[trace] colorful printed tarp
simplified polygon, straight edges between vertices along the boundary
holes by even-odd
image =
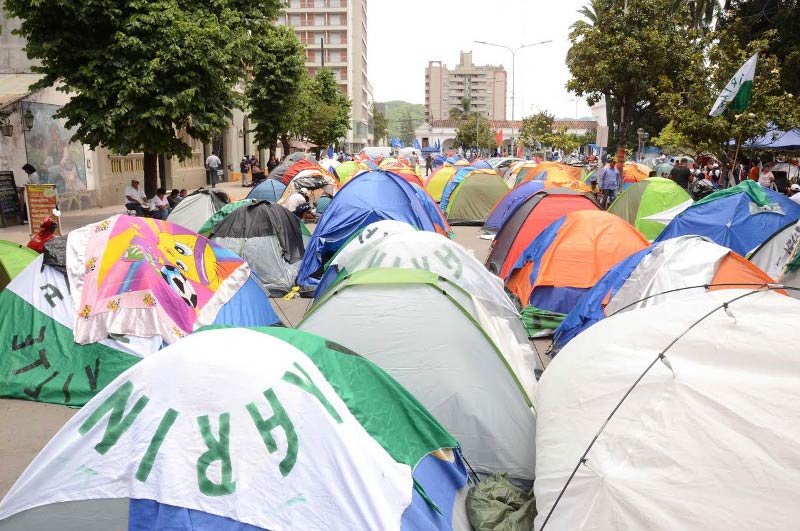
[[[202,326],[212,323],[221,306],[229,301],[251,274],[248,265],[235,254],[180,226],[164,221],[119,215],[71,232],[68,237],[67,270],[77,316],[74,329],[75,341],[80,344],[93,343],[113,334],[147,337],[158,335],[169,344]]]
[[[800,239],[800,222],[793,222],[775,233],[753,252],[750,260],[777,281],[789,287],[800,288]],[[787,293],[794,298],[800,298],[800,290],[788,290]]]
[[[463,513],[456,500],[466,483],[466,471],[456,450],[456,441],[402,387],[371,363],[319,337],[288,329],[212,329],[198,332],[123,373],[74,416],[35,459],[0,504],[0,527],[12,529],[39,527],[55,528],[114,529],[126,525],[131,529],[312,529],[437,529],[464,528]],[[101,522],[86,516],[103,512]]]

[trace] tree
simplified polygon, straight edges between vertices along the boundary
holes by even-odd
[[[303,85],[299,114],[301,122],[297,132],[318,146],[318,152],[345,135],[350,128],[350,118],[351,102],[341,91],[332,70],[328,68],[319,69],[314,79]]]
[[[376,144],[377,144],[379,140],[385,140],[387,135],[388,121],[386,117],[383,113],[376,110],[376,107],[373,103],[373,128],[374,136]]]
[[[454,107],[449,110],[449,119],[454,120],[464,120],[469,118],[470,110],[472,105],[471,103],[471,99],[463,96],[460,100],[460,104],[458,107]]]
[[[220,0],[210,3],[187,0],[155,0],[132,2],[125,0],[6,0],[5,7],[9,15],[23,19],[18,33],[27,39],[27,55],[41,63],[33,69],[45,77],[31,88],[40,89],[62,83],[60,90],[77,94],[55,114],[76,130],[73,139],[95,148],[101,145],[123,155],[137,150],[145,153],[145,192],[154,194],[157,177],[157,153],[184,158],[191,155],[191,147],[175,134],[184,130],[190,137],[208,142],[213,135],[225,129],[230,111],[242,102],[235,89],[243,74],[243,62],[252,54],[252,40],[247,31],[262,32],[283,6],[281,0]]]
[[[398,139],[410,147],[416,135],[415,134],[414,119],[410,113],[406,111],[403,115],[399,123],[399,132]]]
[[[551,137],[553,133],[553,128],[554,116],[545,111],[541,111],[535,115],[524,118],[522,126],[519,132],[519,140],[524,146],[534,147],[538,144],[542,146],[551,145]]]
[[[691,70],[703,68],[707,76],[689,84],[671,83],[661,96],[659,108],[662,115],[671,122],[654,141],[661,145],[681,145],[696,153],[711,152],[724,161],[732,161],[737,154],[741,142],[764,134],[772,127],[787,129],[794,127],[800,122],[800,100],[781,86],[782,73],[779,58],[765,51],[760,54],[753,85],[752,97],[746,111],[737,116],[727,112],[717,117],[712,117],[708,114],[721,90],[740,67],[756,51],[770,49],[769,39],[776,37],[774,32],[763,33],[764,38],[749,42],[742,48],[737,29],[729,26],[709,38],[707,57],[696,57],[694,63],[686,66]],[[745,24],[744,18],[737,23]]]
[[[697,32],[690,27],[688,8],[682,1],[676,5],[675,0],[595,0],[592,4],[596,20],[592,23],[587,20],[577,20],[570,34],[571,47],[567,55],[567,63],[572,77],[566,87],[579,96],[586,96],[590,106],[606,96],[609,110],[609,124],[615,128],[613,140],[620,148],[631,142],[629,131],[634,131],[638,125],[633,120],[639,112],[654,105],[665,79],[689,82],[690,70],[686,68],[696,50]]]
[[[473,113],[462,123],[456,133],[455,143],[467,147],[476,147],[480,150],[488,150],[493,152],[497,146],[496,137],[496,132],[491,128],[491,123],[488,119],[481,117],[476,113]]]
[[[250,110],[249,116],[254,124],[255,140],[259,148],[268,148],[271,156],[275,155],[278,139],[285,136],[294,127],[300,101],[300,90],[307,75],[305,50],[292,29],[286,26],[278,25],[270,28],[256,37],[258,42],[245,92]]]
[[[549,144],[552,148],[560,150],[565,154],[569,154],[575,151],[585,143],[574,133],[568,133],[567,127],[562,127],[555,132],[549,135]]]

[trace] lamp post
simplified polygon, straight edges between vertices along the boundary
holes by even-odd
[[[525,48],[552,42],[552,40],[547,40],[534,43],[520,45],[516,49],[505,45],[476,40],[475,43],[480,44],[502,48],[510,52],[512,57],[512,112],[511,135],[512,133],[511,144],[512,153],[513,155],[515,144],[514,128],[515,112],[515,56],[517,52]]]
[[[649,134],[642,128],[637,128],[637,134],[639,142],[637,161],[640,162],[642,161],[642,152],[645,144],[649,137]]]

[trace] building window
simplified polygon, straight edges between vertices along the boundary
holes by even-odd
[[[314,15],[314,25],[317,26],[325,26],[326,24],[325,15],[323,14],[318,14]]]
[[[317,8],[324,8],[325,6],[325,1],[323,0],[314,0],[314,7]]]
[[[330,14],[329,17],[329,25],[334,26],[342,25],[341,24],[341,19],[339,14]]]
[[[289,7],[292,8],[300,8],[301,6],[301,0],[290,0]]]
[[[333,63],[341,62],[341,51],[339,50],[330,50],[329,53],[329,60],[332,64]]]
[[[300,26],[301,24],[301,19],[300,15],[296,14],[292,14],[289,18],[289,24],[292,26]]]

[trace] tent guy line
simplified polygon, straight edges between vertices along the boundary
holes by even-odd
[[[675,375],[674,369],[666,358],[666,352],[694,328],[719,310],[724,309],[726,314],[736,321],[735,315],[729,309],[731,304],[755,294],[762,293],[765,289],[757,289],[736,297],[723,303],[709,311],[691,324],[687,329],[674,339],[662,350],[658,354],[628,389],[609,414],[600,427],[581,456],[555,500],[538,531],[543,531],[575,475],[582,464],[586,464],[588,454],[608,424],[628,397],[659,360]],[[768,292],[776,289],[783,289],[783,287],[770,285],[765,287]],[[800,288],[785,288],[795,290],[800,290]]]

